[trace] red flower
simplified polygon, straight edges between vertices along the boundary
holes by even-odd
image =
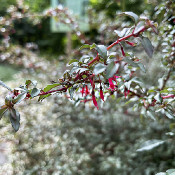
[[[95,85],[92,79],[89,78],[91,85],[94,90],[95,86]]]
[[[87,85],[85,87],[85,95],[86,97],[89,93],[90,95],[90,92]]]
[[[112,80],[114,79],[112,78],[110,78],[108,79],[109,83],[109,90],[110,88],[113,92],[115,89],[115,85],[114,85]]]
[[[102,87],[100,84],[100,97],[104,102],[104,97]]]
[[[84,93],[85,93],[85,89],[83,85],[81,92],[82,94],[82,98]]]
[[[92,94],[92,99],[95,107],[96,105],[97,109],[99,109],[98,104],[96,100],[95,93],[93,89]]]

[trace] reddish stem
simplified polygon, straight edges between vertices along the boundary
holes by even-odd
[[[39,95],[44,95],[51,94],[52,93],[61,91],[66,92],[67,90],[66,86],[65,88],[64,86],[63,88],[55,90],[44,92],[42,92],[38,95],[41,96]]]
[[[99,60],[98,53],[97,54],[97,55],[93,60],[88,63],[88,67],[89,66],[94,63],[94,62]]]

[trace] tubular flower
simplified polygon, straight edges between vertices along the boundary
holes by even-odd
[[[82,95],[82,98],[85,92],[85,87],[83,86],[81,91]]]
[[[113,92],[115,89],[115,85],[114,85],[112,80],[114,79],[112,78],[110,78],[108,79],[109,83],[109,90],[110,88]]]
[[[95,107],[96,105],[97,109],[99,109],[98,104],[96,100],[95,93],[93,89],[92,94],[92,99]]]
[[[100,86],[100,97],[104,102],[104,97],[103,93],[102,86]]]
[[[86,97],[89,93],[90,95],[90,92],[87,85],[85,87],[85,95]]]
[[[89,78],[91,85],[94,90],[95,86],[95,85],[92,79]]]

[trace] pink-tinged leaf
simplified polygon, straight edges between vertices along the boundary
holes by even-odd
[[[100,97],[104,102],[104,97],[102,87],[100,85]]]
[[[98,104],[96,100],[95,94],[93,90],[92,93],[92,99],[95,107],[96,105],[97,109],[99,109]]]

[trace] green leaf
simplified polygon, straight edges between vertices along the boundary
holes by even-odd
[[[37,100],[40,101],[41,101],[50,96],[52,94],[49,94],[45,95],[40,95],[39,99]]]
[[[146,37],[141,37],[141,42],[144,49],[147,54],[150,58],[152,58],[154,50],[154,47],[152,45],[150,40]]]
[[[0,107],[0,120],[2,118],[5,113],[8,109],[9,108],[5,105],[1,106]]]
[[[136,152],[148,151],[153,149],[163,144],[165,141],[159,140],[153,139],[155,140],[149,140],[142,144],[140,148],[136,150],[138,151]]]
[[[25,84],[27,88],[32,84],[35,88],[37,85],[37,81],[35,80],[26,80]]]
[[[32,82],[31,80],[26,80],[25,84],[27,88],[29,87]]]
[[[40,92],[40,89],[36,88],[33,88],[30,95],[31,95],[32,98],[37,96]]]
[[[10,110],[10,119],[13,129],[14,127],[14,129],[16,133],[19,129],[20,125],[20,115],[18,111],[17,111],[13,108],[11,109]]]
[[[55,83],[57,84],[51,84],[46,86],[43,91],[46,92],[52,89],[53,88],[54,88],[60,85],[60,83]]]
[[[79,62],[78,61],[77,59],[71,59],[68,64],[70,65],[75,62]]]
[[[82,45],[79,49],[79,50],[86,49],[90,49],[90,45],[86,44]]]
[[[90,47],[91,50],[95,48],[96,48],[96,44],[94,42]]]
[[[0,86],[1,86],[9,90],[10,91],[12,91],[12,89],[6,85],[3,81],[0,80]]]
[[[124,15],[128,16],[133,19],[135,23],[137,23],[139,19],[138,15],[134,14],[136,13],[130,12],[124,12],[119,15]]]
[[[100,56],[102,56],[105,60],[107,57],[107,47],[103,45],[96,45],[96,49]]]
[[[93,71],[95,75],[97,75],[105,71],[106,67],[104,64],[100,63],[99,63],[96,65],[95,66]]]
[[[87,75],[82,75],[83,79],[87,78]]]
[[[129,64],[134,67],[139,67],[139,65],[131,60],[129,57],[125,57],[123,60]]]
[[[114,75],[117,71],[119,67],[119,64],[115,64],[115,62],[111,62],[110,65],[109,63],[106,69],[106,77],[107,79],[113,77]]]
[[[14,104],[18,104],[23,100],[26,98],[27,93],[25,92],[20,94],[12,100],[13,105]]]

